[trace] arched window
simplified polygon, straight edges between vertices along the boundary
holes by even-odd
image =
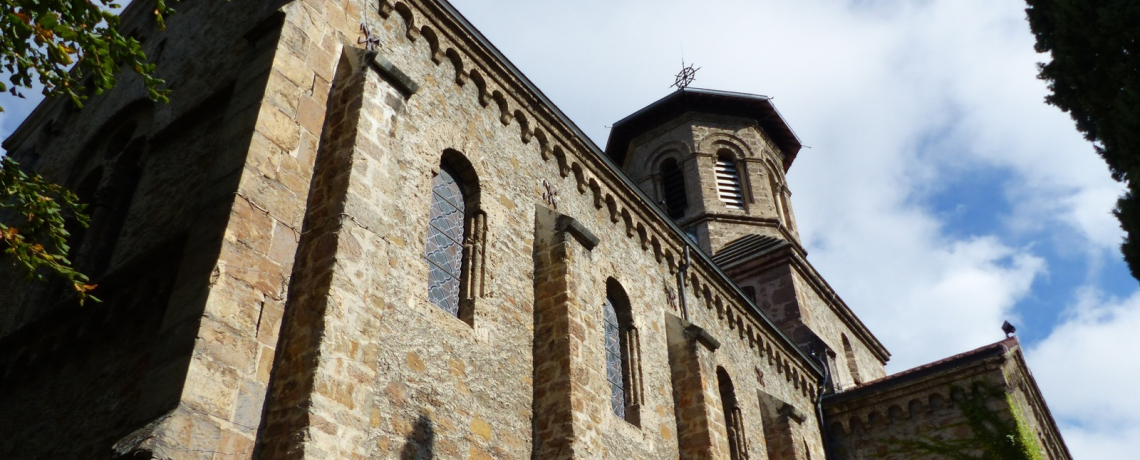
[[[446,151],[439,172],[433,179],[429,217],[424,256],[428,266],[428,295],[429,301],[451,314],[469,323],[473,320],[472,305],[474,298],[482,294],[485,215],[478,208],[478,182],[470,165],[458,152]]]
[[[661,165],[661,171],[662,185],[666,210],[670,218],[677,219],[683,217],[688,206],[684,176],[675,159],[669,158]]]
[[[99,214],[93,215],[93,227],[97,233],[98,242],[91,252],[90,271],[93,276],[98,276],[106,273],[111,264],[130,210],[136,190],[142,177],[144,166],[145,140],[137,139],[127,145],[108,151],[106,155],[111,163],[110,174],[105,187],[101,190],[96,200]]]
[[[746,438],[743,425],[741,408],[740,410],[731,379],[724,367],[717,367],[717,377],[723,412],[730,450],[730,459],[735,460],[748,459],[748,452]]]
[[[74,189],[79,202],[87,207],[88,213],[94,208],[94,204],[96,193],[103,179],[102,167],[97,167],[86,176]],[[68,256],[74,264],[78,261],[77,256],[85,240],[86,232],[88,227],[81,225],[78,220],[73,216],[69,216],[65,221],[65,229],[68,233],[67,244],[69,247]]]
[[[844,349],[845,359],[847,363],[847,366],[854,384],[858,385],[862,383],[862,379],[859,372],[852,346],[848,338],[845,334],[841,334],[842,345]]]
[[[715,167],[718,195],[720,199],[729,209],[744,210],[744,206],[740,176],[736,164],[735,158],[731,152],[722,150],[718,154]]]
[[[640,424],[641,374],[639,359],[639,337],[633,324],[628,298],[618,282],[612,278],[607,281],[607,295],[603,308],[604,342],[607,381],[611,390],[611,409],[615,415],[636,425]]]

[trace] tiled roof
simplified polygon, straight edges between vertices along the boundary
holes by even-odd
[[[929,363],[912,368],[874,380],[869,381],[827,398],[829,403],[852,399],[884,387],[898,386],[910,381],[956,368],[992,357],[1004,354],[1019,343],[1016,337],[1010,337],[1000,341]]]

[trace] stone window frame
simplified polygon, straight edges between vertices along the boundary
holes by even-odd
[[[723,144],[717,144],[718,149],[713,156],[713,178],[715,185],[716,197],[725,208],[731,211],[738,211],[747,212],[749,202],[745,184],[745,163],[742,159],[742,155],[735,149]],[[722,169],[726,168],[721,164],[726,164],[732,168],[730,177],[734,190],[730,190],[726,193],[721,187]]]
[[[859,385],[863,383],[861,375],[851,342],[845,333],[841,333],[841,340],[846,363],[853,385]]]
[[[145,173],[149,147],[149,131],[154,112],[154,105],[150,100],[142,99],[128,104],[107,120],[80,151],[76,167],[66,182],[72,190],[77,190],[82,203],[87,205],[87,212],[90,219],[88,228],[82,228],[72,219],[65,220],[65,228],[78,230],[68,239],[69,257],[75,267],[86,274],[95,282],[112,269],[111,263],[134,200],[134,194]]]
[[[688,196],[688,182],[680,159],[675,155],[667,155],[660,160],[656,171],[659,177],[659,182],[661,200],[664,204],[664,210],[669,217],[674,220],[684,218],[690,207]],[[671,179],[668,169],[670,167],[675,171],[676,177]]]
[[[773,206],[779,218],[780,224],[784,227],[790,229],[792,226],[791,212],[788,204],[787,189],[785,180],[782,174],[782,170],[778,168],[769,160],[765,161],[768,171],[769,181],[773,202]]]
[[[631,303],[625,290],[615,278],[609,277],[606,282],[606,295],[602,310],[603,322],[603,352],[606,356],[605,365],[606,385],[611,388],[610,408],[614,415],[637,427],[641,425],[641,409],[644,397],[640,353],[640,340],[639,333],[633,318]],[[617,376],[610,375],[617,368],[611,367],[611,356],[614,344],[618,347],[616,359],[620,360],[621,386],[617,387]],[[610,331],[611,320],[616,320],[617,331]],[[614,318],[608,318],[607,310],[612,307]],[[611,344],[611,335],[616,332],[616,343]],[[620,397],[621,407],[615,403]]]
[[[716,371],[718,388],[721,399],[722,410],[726,432],[726,436],[729,446],[729,459],[734,460],[748,460],[749,452],[746,433],[744,427],[742,410],[739,403],[731,377],[726,369],[722,366],[718,366]]]
[[[462,237],[460,243],[457,306],[455,313],[433,301],[428,293],[428,302],[471,326],[474,326],[476,300],[484,295],[485,267],[485,255],[487,228],[487,215],[482,206],[482,189],[478,174],[465,154],[453,149],[445,149],[441,155],[439,165],[432,171],[431,180],[428,185],[431,190],[441,172],[445,170],[451,175],[459,186],[463,196]],[[429,191],[429,222],[425,234],[425,248],[423,260],[429,275],[424,284],[430,288],[430,273],[433,263],[428,260],[427,243],[433,229],[430,219],[435,203],[436,193]]]

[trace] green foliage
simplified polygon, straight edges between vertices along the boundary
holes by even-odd
[[[120,17],[111,11],[120,7],[111,0],[0,0],[0,64],[7,82],[0,81],[0,90],[22,98],[24,91],[40,85],[45,97],[66,96],[80,108],[90,94],[99,95],[117,84],[116,74],[124,65],[140,76],[151,99],[166,102],[169,90],[163,88],[164,81],[155,77],[155,65],[149,62],[137,39],[123,36],[118,29]],[[81,305],[85,299],[99,300],[89,295],[95,286],[88,284],[88,278],[74,269],[68,257],[67,231],[64,227],[65,218],[70,217],[85,227],[88,219],[75,195],[58,185],[49,183],[37,175],[28,175],[9,157],[0,160],[0,240],[3,253],[13,257],[29,276],[42,279],[45,271],[54,273],[66,279],[76,291]],[[153,0],[155,4],[153,11],[158,27],[162,30],[164,15],[173,13],[164,0]]]
[[[5,245],[3,253],[14,257],[19,265],[23,267],[28,275],[42,279],[44,268],[68,280],[78,295],[81,304],[86,299],[98,300],[89,294],[96,286],[87,284],[88,278],[72,268],[68,255],[67,239],[70,235],[64,227],[65,219],[71,216],[79,225],[86,226],[89,220],[83,212],[85,207],[73,193],[58,185],[49,183],[38,175],[29,175],[20,170],[16,162],[6,157],[0,161],[0,216],[12,216],[9,223],[0,222],[0,239]]]
[[[981,382],[976,382],[968,393],[955,386],[949,388],[950,394],[959,393],[963,396],[954,402],[955,407],[961,412],[971,433],[969,437],[947,440],[926,436],[917,438],[893,441],[895,453],[911,453],[922,454],[922,458],[934,457],[956,460],[1043,460],[1041,449],[1025,424],[1017,415],[1010,395],[999,389],[995,389]],[[991,409],[987,403],[994,400],[1001,400],[1007,403],[1014,415],[1012,420],[1004,420],[998,411]]]
[[[151,99],[166,101],[168,90],[161,88],[163,81],[154,76],[154,64],[149,63],[137,39],[123,36],[118,29],[119,17],[109,10],[120,7],[111,0],[0,0],[0,62],[11,86],[0,81],[0,90],[22,98],[21,88],[30,90],[37,82],[43,86],[43,94],[48,97],[65,95],[80,107],[87,96],[87,89],[97,95],[117,84],[115,75],[122,65],[141,75]],[[163,0],[156,0],[154,13],[161,29],[164,15],[172,12]],[[85,88],[84,81],[90,75],[90,88]]]
[[[1113,178],[1127,183],[1128,190],[1118,201],[1115,213],[1127,235],[1121,249],[1134,277],[1140,280],[1140,26],[1140,2],[1133,0],[1027,0],[1028,21],[1036,38],[1036,51],[1051,53],[1052,61],[1040,65],[1039,78],[1048,82],[1051,93],[1045,100],[1071,115],[1077,127],[1109,166]]]

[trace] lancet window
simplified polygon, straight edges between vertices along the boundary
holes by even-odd
[[[738,404],[733,384],[726,370],[722,367],[718,367],[717,372],[718,385],[722,403],[722,407],[730,450],[730,459],[735,460],[743,460],[748,458],[748,450],[742,417],[742,412]]]
[[[633,325],[628,298],[618,283],[611,278],[607,283],[607,296],[603,306],[604,344],[607,382],[611,391],[611,408],[614,414],[636,425],[640,423],[639,413],[641,402],[641,375],[639,357],[639,339],[637,331]]]
[[[675,159],[668,159],[661,165],[661,175],[663,192],[666,211],[671,218],[676,219],[683,217],[688,206],[686,191],[686,186],[684,176]]]
[[[470,323],[473,315],[471,309],[474,299],[482,293],[484,235],[485,231],[485,214],[478,210],[478,186],[473,173],[465,161],[454,160],[448,163],[446,153],[445,159],[432,181],[432,187],[429,222],[427,231],[424,257],[428,266],[428,298],[430,302],[447,312]],[[461,163],[458,168],[451,165],[455,162]],[[458,153],[452,152],[454,157],[458,157]]]

